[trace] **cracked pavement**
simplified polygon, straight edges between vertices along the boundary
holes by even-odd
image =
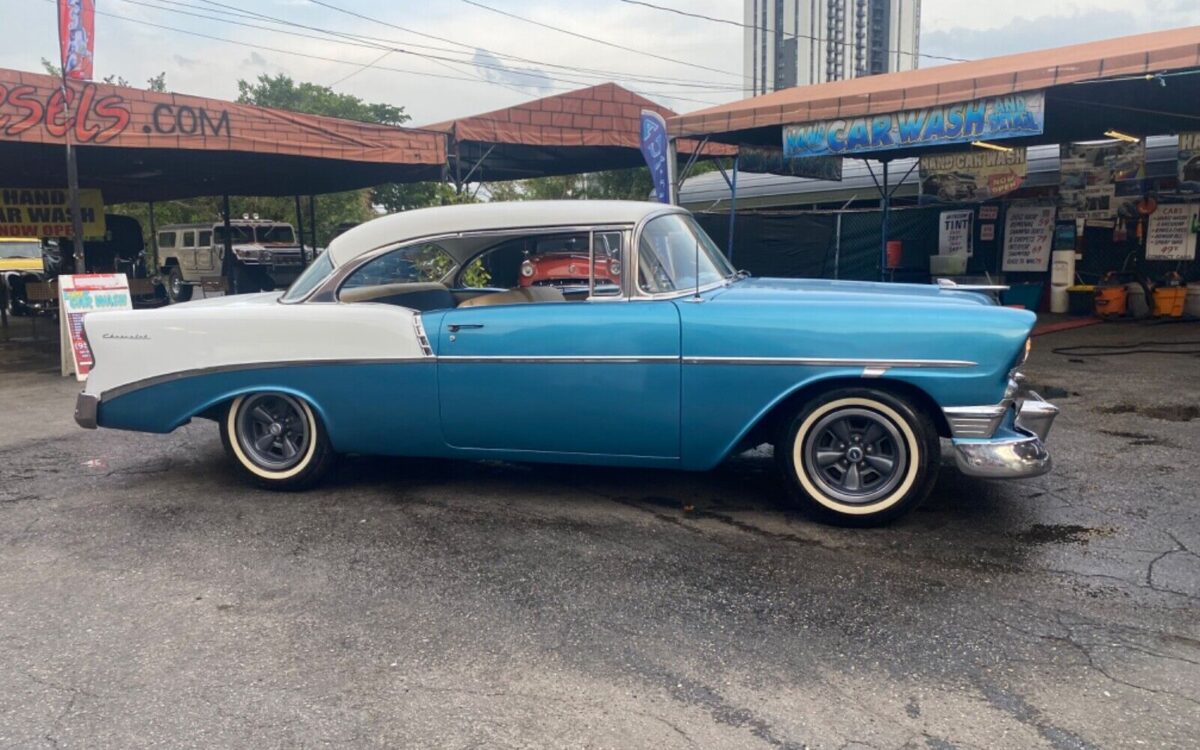
[[[17,340],[0,346],[0,747],[507,747],[1130,748],[1193,748],[1200,733],[1200,420],[1186,418],[1200,391],[1200,357],[1161,355],[1084,358],[1052,354],[1052,347],[1168,338],[1200,340],[1200,323],[1168,326],[1105,325],[1038,338],[1027,373],[1063,410],[1049,441],[1057,467],[1045,477],[1018,483],[971,481],[946,466],[927,505],[889,529],[851,530],[821,527],[779,507],[780,490],[765,451],[740,456],[710,474],[414,460],[349,459],[331,482],[307,494],[277,495],[244,486],[225,463],[214,424],[201,420],[167,436],[78,430],[70,419],[76,385],[55,375],[55,350]]]

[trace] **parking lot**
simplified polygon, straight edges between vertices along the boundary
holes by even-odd
[[[1050,475],[1023,482],[991,483],[963,478],[948,464],[926,506],[891,527],[866,531],[822,527],[783,509],[768,453],[748,453],[709,473],[349,458],[331,482],[301,495],[277,495],[245,487],[225,461],[214,424],[201,420],[167,436],[77,429],[71,418],[76,382],[57,376],[57,349],[17,334],[0,348],[0,747],[659,747],[988,748],[1194,747],[1200,732],[1200,357],[1176,354],[1094,357],[1054,354],[1053,347],[1149,340],[1200,341],[1200,324],[1129,324],[1096,326],[1039,337],[1028,368],[1029,381],[1063,409],[1049,441],[1057,465]]]

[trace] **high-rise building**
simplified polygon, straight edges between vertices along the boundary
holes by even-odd
[[[747,96],[799,85],[807,85],[867,75],[913,69],[917,67],[919,48],[920,0],[745,0],[744,69]]]

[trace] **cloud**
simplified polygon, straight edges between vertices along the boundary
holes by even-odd
[[[1131,12],[1120,10],[1089,10],[1070,14],[1029,17],[1014,17],[1005,24],[994,28],[969,28],[961,26],[922,32],[919,50],[925,54],[971,59],[975,59],[1055,47],[1132,34],[1147,30]],[[926,58],[921,60],[922,67],[940,63]]]
[[[553,79],[543,71],[533,68],[518,68],[507,65],[486,50],[477,48],[472,60],[477,70],[489,81],[505,84],[540,93],[550,91],[553,87]]]
[[[268,60],[256,51],[252,50],[247,59],[243,61],[243,65],[258,68],[267,68],[270,64]]]

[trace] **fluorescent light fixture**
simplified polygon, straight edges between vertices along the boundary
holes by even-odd
[[[1104,133],[1106,137],[1119,140],[1130,143],[1139,143],[1141,139],[1137,137],[1115,130],[1109,130]]]
[[[977,147],[1002,152],[1013,152],[1012,148],[982,141],[974,141],[970,145]]]

